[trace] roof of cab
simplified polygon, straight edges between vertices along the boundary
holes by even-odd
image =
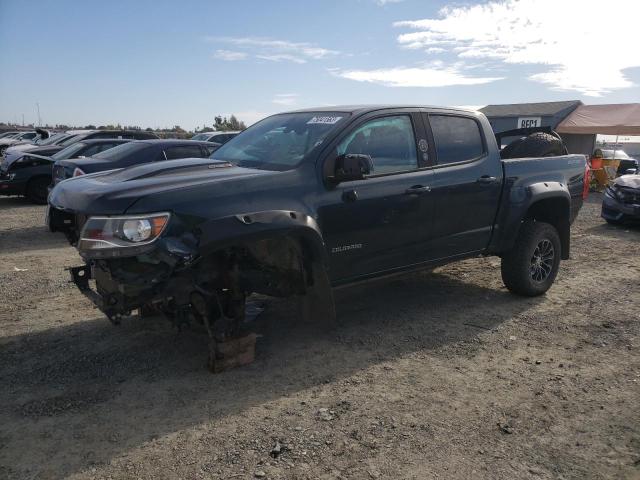
[[[181,144],[188,145],[195,144],[199,145],[203,145],[209,147],[212,145],[212,142],[192,140],[186,139],[143,139],[139,140],[133,140],[133,142],[138,143],[146,143],[156,145],[161,143],[167,145]]]
[[[420,108],[438,110],[442,111],[445,110],[470,113],[468,112],[477,113],[476,110],[453,107],[448,107],[424,105],[412,105],[408,104],[404,105],[384,104],[375,104],[371,105],[344,105],[326,106],[314,108],[309,108],[290,111],[282,113],[302,113],[325,112],[341,112],[355,114],[359,114],[366,113],[378,110],[401,108]]]

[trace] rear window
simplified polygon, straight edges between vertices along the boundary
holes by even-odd
[[[85,148],[86,144],[82,142],[77,142],[64,148],[51,156],[55,160],[60,160],[72,158],[76,158],[75,155],[80,151]]]
[[[133,154],[140,154],[145,150],[153,148],[152,146],[147,143],[130,142],[115,147],[97,154],[92,157],[94,158],[115,161],[121,160],[127,158]]]
[[[199,158],[203,157],[203,153],[199,145],[183,145],[179,146],[175,146],[166,148],[164,150],[167,160],[187,158]]]
[[[436,148],[438,164],[444,164],[464,162],[480,157],[484,154],[484,146],[478,123],[474,119],[467,117],[444,115],[429,115],[429,120],[433,134]]]

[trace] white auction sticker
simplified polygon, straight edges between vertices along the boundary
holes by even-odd
[[[325,116],[315,116],[306,123],[309,124],[326,124],[331,125],[337,123],[343,117]]]

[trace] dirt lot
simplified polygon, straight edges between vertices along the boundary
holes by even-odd
[[[640,229],[608,227],[599,217],[599,196],[592,196],[573,228],[573,260],[564,262],[556,284],[544,298],[528,299],[511,296],[501,284],[498,259],[475,259],[422,273],[337,292],[340,327],[331,333],[300,325],[292,302],[272,301],[261,318],[256,363],[215,376],[205,370],[206,337],[198,329],[177,332],[162,320],[130,318],[115,328],[68,282],[65,267],[79,264],[79,257],[60,235],[49,234],[43,227],[44,209],[15,198],[0,199],[0,478],[255,478],[488,478],[640,478]]]

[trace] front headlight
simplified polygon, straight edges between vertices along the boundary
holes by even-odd
[[[150,245],[161,235],[169,221],[170,213],[163,212],[144,215],[121,216],[107,217],[89,217],[82,230],[78,246],[80,253],[91,258],[100,258],[138,255],[148,250]]]

